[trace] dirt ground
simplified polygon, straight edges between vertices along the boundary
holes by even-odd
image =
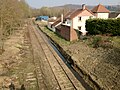
[[[93,48],[85,44],[84,42],[80,41],[81,42],[77,42],[70,45],[66,46],[63,47],[66,52],[70,55],[71,55],[72,58],[76,64],[77,65],[83,70],[91,76],[93,80],[99,84],[103,89],[108,90],[120,90],[120,48],[116,49],[112,48],[113,49],[104,49],[100,47],[96,49],[97,48]]]
[[[9,89],[9,86],[11,82],[15,85],[15,87],[19,89],[23,83],[26,86],[24,87],[29,87],[29,90],[34,90],[31,88],[35,87],[36,83],[36,77],[35,79],[34,69],[33,69],[34,67],[32,59],[32,55],[30,47],[30,43],[27,37],[26,31],[27,33],[26,26],[19,30],[17,30],[12,34],[14,35],[9,36],[7,40],[5,41],[4,46],[5,51],[0,56],[0,90],[2,89],[7,90]],[[30,66],[32,67],[29,67]]]
[[[5,41],[4,46],[5,51],[4,51],[2,55],[0,55],[0,87],[6,88],[7,87],[8,87],[11,82],[11,81],[15,82],[16,86],[18,83],[16,79],[19,78],[14,74],[13,74],[12,70],[13,68],[17,68],[17,65],[22,61],[18,61],[20,60],[20,53],[22,45],[24,41],[24,31],[22,30],[18,30],[16,31],[15,31],[13,35],[9,36],[7,40]],[[18,32],[20,33],[17,33]]]

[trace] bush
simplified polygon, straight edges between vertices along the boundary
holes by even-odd
[[[95,48],[99,47],[99,43],[100,43],[102,38],[99,36],[95,37],[94,37],[92,42],[92,46]]]
[[[86,30],[87,30],[89,34],[94,35],[101,34],[105,34],[114,35],[115,36],[120,35],[120,19],[90,19],[86,21]]]

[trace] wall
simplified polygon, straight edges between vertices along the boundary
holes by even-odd
[[[80,28],[78,28],[80,25],[81,29],[80,31],[84,31],[82,32],[86,31],[85,26],[86,20],[89,19],[89,16],[82,16],[80,21],[79,19],[79,15],[77,18],[76,16],[73,20],[73,28],[78,30]]]
[[[52,24],[55,22],[48,22],[47,25],[48,28],[54,32],[55,32],[55,31],[52,26]]]
[[[65,39],[69,41],[73,41],[78,40],[78,36],[76,31],[71,27],[73,26],[69,27],[71,26],[62,25],[59,25],[56,29],[56,33],[58,34]]]
[[[59,25],[56,29],[56,33],[65,39],[69,41],[70,41],[70,27],[68,26],[63,25]]]
[[[74,18],[73,19],[73,28],[78,30],[79,28],[77,27],[81,27],[81,30],[80,31],[84,33],[85,32],[86,32],[85,24],[87,19],[91,18],[89,17],[94,17],[91,13],[86,10],[84,10],[84,11]],[[79,20],[79,17],[81,17],[81,20]]]
[[[78,36],[77,33],[73,27],[73,20],[71,21],[70,34],[70,41],[73,41],[78,40]]]
[[[62,23],[62,25],[71,26],[71,21],[72,20],[68,19],[66,21]]]
[[[97,18],[106,19],[108,19],[109,15],[109,13],[97,13],[96,16],[97,14]]]

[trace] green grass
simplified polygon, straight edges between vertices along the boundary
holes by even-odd
[[[87,36],[87,38],[88,39],[84,40],[84,44],[85,43],[90,46],[94,47],[98,48],[96,47],[109,48],[116,48],[120,49],[120,36],[104,36],[100,35],[96,35],[94,36]]]
[[[57,43],[62,46],[69,45],[72,43],[64,39],[52,31],[50,30],[46,27],[43,27],[41,28],[44,33],[45,33],[50,37]]]
[[[114,42],[114,46],[117,47],[119,47],[120,49],[120,36],[115,36],[117,37],[113,37],[112,40]]]

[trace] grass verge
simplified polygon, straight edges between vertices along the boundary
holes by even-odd
[[[64,46],[69,45],[72,43],[64,39],[60,36],[55,33],[46,27],[41,27],[41,30],[45,33],[50,37],[54,40],[52,41],[54,41],[60,45],[60,46]]]

